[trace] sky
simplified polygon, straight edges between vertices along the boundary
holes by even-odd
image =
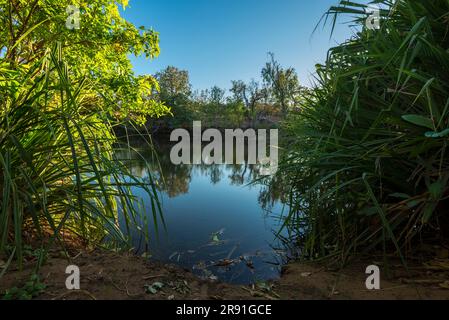
[[[316,63],[324,62],[328,49],[350,37],[353,32],[348,24],[342,22],[338,24],[332,39],[330,25],[325,28],[321,26],[313,33],[322,16],[331,5],[337,4],[339,0],[157,0],[130,0],[130,6],[123,12],[123,16],[137,26],[151,27],[160,33],[161,54],[156,60],[131,57],[136,74],[153,74],[171,65],[189,71],[190,79],[194,89],[206,89],[215,85],[227,89],[231,87],[231,80],[260,80],[261,70],[268,60],[267,52],[273,52],[282,66],[295,68],[303,85],[310,85]]]

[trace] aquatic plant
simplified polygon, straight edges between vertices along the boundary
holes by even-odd
[[[449,132],[449,2],[441,0],[430,0],[372,1],[380,8],[379,30],[368,28],[366,22],[371,14],[367,4],[345,1],[330,9],[324,17],[334,25],[341,14],[353,14],[356,34],[344,43],[331,49],[325,63],[316,67],[316,86],[304,99],[300,112],[292,116],[285,126],[288,149],[280,167],[280,181],[289,187],[291,211],[285,218],[285,226],[296,233],[305,258],[334,257],[343,262],[355,253],[368,252],[378,249],[388,252],[393,251],[405,261],[405,255],[412,251],[417,241],[439,241],[448,235],[449,158],[447,152]]]
[[[167,108],[151,99],[151,94],[158,84],[152,77],[135,77],[131,69],[128,53],[145,54],[150,58],[158,55],[158,33],[139,30],[119,16],[118,4],[126,5],[128,1],[96,0],[81,11],[90,19],[83,19],[79,31],[66,28],[66,7],[70,2],[35,1],[27,2],[10,0],[0,2],[0,18],[4,27],[0,33],[0,255],[6,255],[22,263],[24,254],[24,246],[28,241],[45,249],[55,242],[64,247],[74,238],[86,244],[104,245],[104,239],[122,244],[128,241],[126,233],[134,223],[145,221],[140,200],[132,196],[131,187],[143,188],[150,199],[154,221],[158,220],[161,215],[157,192],[151,179],[144,181],[136,177],[127,169],[124,160],[116,157],[116,138],[114,128],[125,123],[130,126],[141,124],[148,115],[154,116],[167,112]],[[119,212],[122,217],[121,225],[118,218]],[[38,257],[41,263],[44,255]]]

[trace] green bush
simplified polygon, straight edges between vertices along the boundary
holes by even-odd
[[[87,243],[100,244],[106,235],[120,242],[128,241],[118,222],[118,214],[122,213],[127,226],[138,220],[142,212],[139,201],[132,196],[131,187],[138,186],[146,190],[154,206],[154,215],[161,212],[154,185],[134,177],[121,159],[115,157],[117,140],[113,133],[113,125],[109,120],[108,113],[98,110],[89,112],[89,98],[95,95],[88,81],[73,84],[69,77],[70,70],[62,59],[61,46],[57,48],[39,61],[25,74],[19,69],[8,69],[7,64],[2,65],[2,70],[19,89],[12,94],[3,96],[0,126],[0,253],[5,253],[7,247],[13,247],[18,261],[22,261],[24,250],[23,232],[25,228],[46,240],[62,240],[62,231],[78,236]],[[36,77],[28,77],[41,70]]]
[[[286,226],[298,233],[306,257],[336,256],[343,261],[354,253],[367,252],[380,248],[392,249],[402,256],[413,248],[414,240],[422,239],[433,240],[448,235],[448,201],[449,157],[447,146],[449,139],[449,2],[444,0],[391,1],[375,1],[381,8],[381,30],[371,30],[365,27],[367,15],[366,5],[345,1],[329,10],[326,17],[335,19],[341,14],[353,14],[358,32],[353,38],[330,50],[326,63],[317,67],[316,88],[304,99],[301,112],[289,120],[286,126],[288,152],[282,161],[280,177],[290,189],[291,211],[285,222]]]
[[[127,7],[128,0],[96,0],[80,6],[81,21],[79,30],[70,30],[66,25],[68,0],[54,1],[7,1],[0,1],[0,20],[4,26],[0,31],[0,257],[21,263],[26,255],[26,242],[32,240],[33,247],[42,249],[55,242],[64,245],[64,235],[83,240],[85,244],[104,245],[107,238],[110,245],[115,240],[121,244],[129,240],[124,230],[129,229],[131,224],[141,222],[142,203],[132,195],[131,188],[136,185],[146,191],[152,205],[155,220],[161,214],[156,189],[150,177],[144,181],[134,176],[126,166],[124,159],[117,159],[117,139],[114,133],[115,127],[125,123],[129,125],[142,124],[148,116],[158,117],[169,112],[167,107],[151,98],[152,93],[159,88],[157,81],[152,76],[135,76],[128,54],[141,55],[154,59],[159,53],[159,34],[151,29],[137,28],[120,16],[119,6]],[[46,254],[42,251],[37,260],[41,263]]]

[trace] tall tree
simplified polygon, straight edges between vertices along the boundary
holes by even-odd
[[[212,103],[219,105],[223,103],[224,102],[225,90],[217,86],[215,86],[211,88],[210,93],[210,99]]]
[[[159,34],[153,30],[142,27],[138,28],[120,16],[119,6],[126,8],[129,0],[94,0],[87,2],[64,0],[55,1],[51,0],[0,0],[0,23],[5,28],[0,28],[0,50],[3,62],[15,69],[29,69],[35,62],[40,60],[54,47],[57,42],[61,44],[62,54],[70,69],[72,81],[76,83],[87,79],[94,84],[95,90],[91,96],[91,108],[100,108],[119,118],[130,118],[141,121],[148,115],[155,115],[167,112],[166,108],[151,99],[151,94],[158,84],[150,75],[136,77],[128,55],[143,55],[150,59],[159,55]],[[71,27],[74,22],[77,28]]]
[[[191,104],[190,98],[191,94],[191,85],[189,81],[189,75],[188,71],[179,69],[170,65],[169,67],[157,73],[155,76],[159,84],[159,90],[158,95],[160,100],[171,109],[172,116],[165,118],[163,122],[170,127],[184,127],[191,126],[193,119],[193,113],[191,109],[190,110]]]
[[[167,68],[157,73],[155,76],[159,83],[160,89],[160,93],[163,100],[171,99],[178,96],[189,97],[191,94],[191,86],[189,80],[189,73],[185,70],[181,70],[177,68],[172,66],[168,66]]]
[[[295,103],[300,91],[300,87],[297,74],[294,68],[290,68],[284,69],[276,59],[273,53],[269,53],[270,60],[266,64],[262,71],[262,76],[265,83],[276,102],[280,107],[284,116],[288,113],[289,108]]]
[[[267,97],[267,91],[265,88],[261,88],[260,84],[253,79],[247,84],[240,80],[236,81],[232,81],[232,86],[230,90],[233,95],[234,100],[239,102],[243,102],[248,110],[250,114],[251,121],[254,127],[257,119],[257,105]]]
[[[144,28],[139,29],[119,16],[119,5],[127,6],[128,0],[93,0],[89,1],[67,0],[0,0],[0,132],[0,203],[0,257],[11,247],[20,267],[25,241],[23,227],[31,231],[39,243],[47,243],[50,238],[62,239],[61,234],[67,231],[74,236],[79,236],[87,244],[102,243],[105,238],[115,239],[120,243],[127,242],[118,225],[118,207],[126,221],[133,221],[139,211],[136,199],[126,186],[130,181],[148,190],[148,181],[133,175],[121,156],[117,156],[115,127],[116,121],[111,121],[112,117],[143,122],[147,115],[156,114],[167,108],[152,99],[151,95],[157,84],[152,76],[136,77],[128,56],[144,54],[151,59],[159,54],[158,33]],[[150,197],[157,197],[156,192],[149,191]]]

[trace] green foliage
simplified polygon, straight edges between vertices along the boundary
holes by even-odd
[[[160,72],[158,72],[155,76],[158,81],[160,85],[160,99],[165,101],[169,99],[173,99],[175,97],[188,97],[191,93],[191,86],[189,82],[189,75],[188,71],[182,70],[172,66],[170,66]]]
[[[291,106],[294,106],[298,99],[301,89],[299,82],[298,77],[294,68],[290,68],[284,69],[275,58],[274,53],[269,53],[270,60],[262,70],[262,76],[264,81],[275,101],[280,107],[284,115],[286,116]]]
[[[129,0],[112,1],[108,0],[83,1],[23,0],[0,0],[0,20],[4,28],[0,29],[0,51],[6,52],[2,60],[9,64],[12,69],[25,71],[32,69],[35,63],[46,57],[57,41],[61,44],[62,54],[71,72],[70,76],[75,83],[87,78],[92,86],[90,100],[92,107],[107,111],[109,115],[119,120],[128,119],[143,123],[146,116],[159,116],[167,113],[168,109],[150,98],[153,91],[159,89],[154,77],[148,76],[135,77],[128,55],[144,55],[149,58],[157,57],[159,53],[159,34],[153,30],[144,28],[139,29],[121,17],[119,11],[119,5],[126,9]],[[66,26],[67,15],[66,10],[68,5],[75,5],[80,7],[80,30],[69,30]],[[14,79],[19,85],[22,80],[18,74]]]
[[[182,70],[172,66],[170,66],[155,75],[160,87],[158,91],[153,94],[157,100],[170,107],[170,114],[161,119],[158,123],[170,128],[191,126],[191,124],[194,119],[192,117],[193,113],[190,107],[190,102],[189,97],[191,93],[191,86],[189,80],[189,75],[188,71]]]
[[[192,93],[188,72],[174,67],[169,67],[164,70],[157,73],[155,77],[158,81],[160,85],[160,90],[153,95],[165,105],[169,106],[172,114],[162,118],[156,122],[162,127],[171,129],[176,128],[191,128],[193,121],[203,121],[205,126],[222,128],[229,127],[240,127],[243,123],[245,119],[246,111],[242,102],[225,98],[226,93],[224,89],[215,86],[210,89]]]
[[[190,128],[193,121],[203,121],[204,125],[208,127],[228,128],[235,127],[259,126],[263,125],[263,120],[268,120],[268,126],[273,126],[293,108],[295,102],[300,102],[300,92],[305,92],[304,88],[300,87],[296,72],[293,68],[283,69],[271,54],[272,60],[263,70],[264,86],[254,80],[247,83],[243,81],[232,81],[232,86],[230,90],[231,95],[227,96],[225,90],[216,86],[205,90],[192,92],[188,72],[174,67],[168,67],[155,75],[160,85],[160,89],[154,95],[157,100],[170,107],[171,114],[158,121],[159,126],[165,128]]]
[[[4,300],[30,300],[38,296],[45,290],[46,286],[42,284],[38,275],[34,274],[30,278],[30,280],[26,282],[24,286],[20,288],[16,287],[7,290],[2,298]]]
[[[317,67],[317,87],[303,98],[301,113],[292,116],[286,127],[288,152],[281,166],[280,179],[290,187],[291,211],[285,222],[286,226],[297,232],[306,256],[310,258],[334,255],[344,262],[352,253],[380,248],[404,252],[411,248],[415,240],[448,236],[449,159],[447,150],[449,129],[449,46],[447,31],[449,27],[449,2],[441,0],[389,1],[376,1],[382,5],[381,31],[365,29],[366,5],[345,1],[339,6],[330,9],[327,16],[336,18],[345,13],[356,15],[355,23],[360,31],[355,37],[330,50],[326,64]]]
[[[151,202],[155,222],[161,214],[157,193],[150,176],[146,182],[134,176],[116,156],[114,128],[126,120],[128,125],[143,123],[148,115],[157,116],[166,113],[167,107],[152,99],[153,90],[158,89],[157,81],[151,76],[134,77],[127,54],[143,54],[154,58],[158,53],[158,35],[150,30],[139,30],[120,17],[117,5],[127,6],[127,1],[95,1],[79,3],[81,10],[81,30],[68,30],[65,25],[65,8],[72,1],[37,1],[1,0],[0,5],[0,18],[5,28],[0,29],[0,52],[4,53],[0,59],[0,255],[12,247],[19,267],[27,254],[23,236],[25,229],[47,244],[63,242],[62,232],[82,238],[86,244],[101,245],[105,238],[122,243],[129,241],[126,233],[142,216],[141,201],[132,195],[131,187],[140,187],[145,191]],[[119,226],[118,213],[123,215],[123,223]]]
[[[257,109],[258,105],[268,98],[269,93],[267,88],[261,88],[259,83],[254,80],[251,81],[247,84],[240,80],[238,81],[232,81],[232,87],[230,90],[233,95],[233,100],[236,102],[243,103],[246,107],[248,111],[250,120],[252,121],[252,126],[255,126],[257,119],[258,111]]]
[[[190,104],[193,111],[195,121],[196,120],[200,120],[203,122],[203,126],[208,127],[220,128],[239,127],[243,123],[245,116],[245,110],[243,105],[225,98],[225,90],[216,86],[215,86],[210,89],[203,90],[192,95]]]

